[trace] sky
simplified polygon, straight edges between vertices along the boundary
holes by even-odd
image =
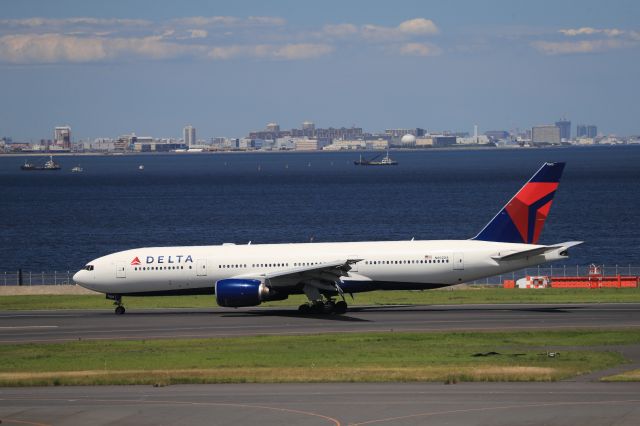
[[[196,126],[198,138],[242,137],[275,121],[284,129],[297,128],[308,119],[320,127],[360,127],[372,132],[393,128],[424,128],[430,131],[470,131],[476,123],[480,131],[525,129],[535,125],[552,123],[564,117],[572,121],[572,135],[577,124],[596,124],[601,134],[640,135],[640,2],[633,0],[592,1],[540,0],[358,1],[354,0],[290,1],[231,0],[223,1],[109,0],[2,0],[0,18],[0,135],[23,141],[51,138],[56,125],[71,125],[74,139],[117,136],[134,132],[139,136],[180,137],[185,124]]]

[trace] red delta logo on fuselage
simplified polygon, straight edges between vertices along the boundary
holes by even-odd
[[[136,256],[131,262],[132,267],[133,266],[136,266],[141,264],[141,260],[140,262],[139,257]]]

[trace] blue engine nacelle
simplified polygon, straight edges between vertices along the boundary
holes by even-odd
[[[215,285],[215,294],[218,305],[225,307],[239,307],[256,306],[264,301],[279,300],[283,300],[287,298],[288,294],[272,292],[262,281],[253,279],[232,279],[218,280]]]
[[[264,284],[259,280],[247,279],[225,279],[216,282],[215,289],[216,300],[219,305],[225,307],[238,307],[255,306],[260,304],[264,296],[268,295],[268,290]]]

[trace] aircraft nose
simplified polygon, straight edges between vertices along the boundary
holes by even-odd
[[[79,270],[81,271],[76,272],[73,277],[73,281],[77,284],[82,284],[82,282],[83,270]]]

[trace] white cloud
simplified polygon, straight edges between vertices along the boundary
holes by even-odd
[[[150,21],[137,19],[120,19],[114,18],[110,19],[106,19],[86,17],[80,17],[59,19],[55,19],[34,17],[35,18],[17,19],[10,19],[0,20],[0,25],[12,27],[27,27],[31,28],[44,27],[60,27],[74,25],[103,26],[147,26],[152,24]]]
[[[402,37],[402,34],[395,28],[373,25],[369,24],[363,26],[360,30],[360,34],[365,40],[380,42],[397,40]]]
[[[397,27],[392,27],[369,24],[358,26],[350,23],[334,24],[325,25],[318,36],[323,37],[353,39],[358,38],[373,42],[396,42],[405,40],[409,40],[416,37],[438,34],[439,30],[433,21],[425,18],[416,18],[402,22]]]
[[[440,54],[441,50],[437,47],[431,44],[423,43],[407,43],[400,45],[398,50],[401,55],[406,56],[436,56]]]
[[[609,37],[615,37],[623,35],[627,32],[619,29],[600,29],[589,27],[582,27],[575,29],[560,29],[559,32],[565,35],[570,37],[595,35],[598,34],[603,34]]]
[[[300,44],[270,45],[264,44],[252,45],[217,46],[211,49],[208,54],[209,59],[224,60],[242,57],[253,58],[279,59],[282,60],[297,60],[314,58],[326,55],[332,52],[333,48],[326,44],[298,43]]]
[[[154,22],[135,19],[76,17],[53,19],[37,17],[22,19],[0,20],[0,63],[14,63],[27,64],[107,61],[117,59],[169,59],[181,56],[219,60],[235,58],[256,58],[280,60],[304,60],[332,54],[339,39],[343,46],[347,43],[365,47],[370,44],[382,46],[382,50],[393,54],[427,56],[440,53],[440,49],[424,41],[426,37],[440,32],[434,22],[428,19],[419,17],[402,22],[396,26],[360,25],[349,23],[329,24],[314,32],[282,31],[281,27],[288,23],[282,18],[271,16],[193,16]]]
[[[410,34],[416,35],[431,34],[438,34],[439,30],[432,20],[427,19],[423,18],[418,18],[409,20],[403,22],[397,27],[400,32]]]
[[[304,59],[309,59],[324,56],[332,52],[334,48],[326,44],[298,43],[300,44],[287,44],[283,46],[279,46],[272,51],[269,55],[279,59],[295,60]]]
[[[196,16],[194,17],[189,17],[176,19],[171,22],[175,24],[194,27],[212,27],[221,26],[226,27],[249,26],[280,26],[285,24],[286,22],[283,18],[273,17],[251,16],[245,19],[231,16],[213,16],[209,17],[201,16]]]
[[[630,31],[614,28],[605,28],[581,27],[579,28],[561,29],[557,31],[564,36],[573,40],[569,41],[565,38],[558,40],[541,40],[532,42],[530,45],[540,52],[549,55],[555,55],[585,53],[601,52],[614,49],[631,48],[636,47],[640,44],[640,35],[635,31]]]
[[[115,38],[111,39],[92,37],[85,38],[54,34],[22,34],[4,36],[0,37],[0,62],[19,64],[38,64],[68,62],[79,63],[100,61],[122,57],[130,57],[152,59],[165,59],[172,58],[187,54],[194,54],[203,50],[199,46],[187,46],[163,41],[160,36],[137,38]]]
[[[586,40],[571,42],[561,42],[537,41],[532,43],[533,47],[542,53],[549,55],[571,54],[580,53],[589,53],[621,48],[626,47],[628,44],[619,40],[604,39],[600,40]]]
[[[358,27],[355,25],[347,23],[342,24],[328,24],[323,27],[323,34],[327,35],[331,37],[338,37],[338,38],[355,35],[358,31]]]
[[[281,26],[286,24],[286,19],[278,17],[254,16],[250,16],[247,20],[249,23],[259,25],[277,26]]]
[[[192,29],[187,31],[191,32],[190,33],[190,38],[194,39],[197,38],[205,38],[208,36],[208,32],[206,30],[198,29]]]

